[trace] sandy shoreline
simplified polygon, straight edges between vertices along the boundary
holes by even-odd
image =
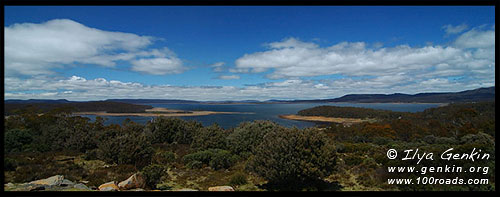
[[[152,109],[146,109],[144,113],[118,113],[96,112],[76,112],[72,114],[77,115],[86,115],[109,116],[134,116],[153,117],[164,116],[169,117],[192,116],[199,116],[219,114],[253,114],[249,112],[229,112],[207,111],[195,111],[179,110],[163,108],[154,108]],[[155,113],[155,112],[159,112],[160,113]]]
[[[279,115],[280,118],[292,120],[306,121],[321,122],[329,122],[347,124],[352,124],[364,122],[372,121],[374,120],[367,120],[352,118],[336,118],[332,117],[316,116],[310,116],[290,115]]]

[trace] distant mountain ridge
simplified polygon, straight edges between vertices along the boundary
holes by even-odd
[[[467,102],[471,102],[490,101],[495,99],[495,86],[491,87],[485,88],[480,88],[472,90],[468,90],[459,92],[429,93],[407,94],[398,93],[390,94],[349,94],[338,98],[332,99],[304,100],[284,101],[280,102],[294,102],[292,103],[301,102],[344,102],[367,103],[388,103],[392,102],[411,103],[444,103]]]
[[[495,99],[495,86],[491,87],[481,88],[469,90],[458,92],[429,93],[407,94],[398,93],[390,94],[349,94],[338,98],[330,99],[293,100],[276,100],[276,99],[264,101],[253,100],[233,101],[201,101],[172,99],[108,99],[104,101],[127,103],[134,104],[150,104],[154,103],[175,104],[195,104],[199,103],[206,104],[222,104],[245,103],[263,104],[270,103],[311,103],[334,102],[372,103],[389,103],[393,102],[398,103],[444,103],[467,102],[472,102],[489,101]],[[5,100],[4,103],[16,103],[20,104],[25,103],[75,103],[78,101],[69,101],[65,99],[52,100],[48,99],[32,99],[26,100],[13,99],[9,100]]]

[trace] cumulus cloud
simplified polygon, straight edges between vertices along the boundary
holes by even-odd
[[[54,68],[59,68],[77,63],[86,64],[94,64],[106,67],[112,67],[116,66],[116,61],[128,61],[135,60],[138,56],[143,58],[138,65],[142,65],[146,68],[138,68],[141,66],[137,66],[132,70],[138,70],[142,72],[150,67],[158,68],[158,64],[151,65],[141,64],[147,62],[144,56],[153,56],[157,57],[168,56],[165,50],[160,50],[156,49],[148,51],[145,49],[154,42],[155,38],[147,36],[141,36],[130,33],[107,31],[89,27],[72,20],[66,19],[54,19],[41,24],[29,23],[25,23],[15,24],[4,28],[5,36],[5,67],[6,75],[29,75],[52,74]],[[164,67],[176,69],[174,71],[166,72],[166,68],[160,69],[162,73],[176,73],[179,71],[178,66],[172,66],[171,63],[166,63]],[[182,65],[179,59],[167,58],[176,65]],[[150,62],[156,63],[161,62],[168,62],[164,59],[151,59]]]
[[[450,24],[446,25],[442,27],[446,33],[446,35],[457,34],[462,32],[464,31],[469,27],[465,24],[461,24],[461,25],[454,26]]]
[[[238,75],[221,75],[217,78],[219,79],[228,80],[236,79],[240,79],[240,76]]]
[[[165,58],[161,57],[163,58],[152,58],[135,60],[131,62],[133,66],[132,66],[131,70],[149,74],[156,75],[175,74],[182,73],[185,69],[182,65],[182,64],[181,60],[175,57]]]
[[[438,81],[443,82],[448,77],[468,75],[469,85],[479,81],[489,84],[494,83],[495,60],[494,55],[494,29],[473,28],[457,37],[450,45],[431,45],[420,47],[412,47],[408,45],[403,45],[392,47],[383,47],[379,45],[375,47],[366,47],[370,44],[362,42],[343,42],[330,46],[321,47],[313,43],[303,42],[296,38],[288,38],[281,41],[267,44],[268,49],[264,51],[246,54],[235,61],[236,66],[229,71],[236,73],[260,73],[267,72],[266,77],[272,79],[287,79],[333,75],[345,77],[331,84],[347,87],[354,87],[344,82],[375,87],[390,88],[399,84],[406,84],[410,81],[424,85]],[[365,77],[364,81],[357,81],[358,77]]]
[[[6,86],[5,99],[28,99],[32,98],[47,99],[90,100],[100,100],[118,98],[182,99],[206,101],[215,100],[240,100],[255,99],[259,100],[280,99],[319,99],[334,98],[353,93],[393,93],[398,92],[411,94],[425,92],[459,91],[495,85],[489,80],[479,80],[472,83],[461,80],[454,81],[438,78],[421,81],[411,81],[407,83],[394,83],[397,85],[388,85],[383,82],[390,81],[386,78],[367,78],[359,79],[345,78],[332,80],[328,79],[319,81],[298,79],[290,79],[277,82],[249,85],[243,87],[227,86],[183,86],[161,85],[147,85],[139,83],[109,80],[103,78],[87,79],[77,76],[66,78],[37,77],[23,80],[9,77],[5,79]]]

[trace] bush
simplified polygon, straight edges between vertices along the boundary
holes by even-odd
[[[184,156],[183,159],[184,162],[188,168],[201,168],[203,164],[208,165],[212,168],[216,170],[223,169],[227,169],[234,165],[237,160],[237,158],[228,151],[220,149],[207,149],[209,150],[200,151],[190,154]]]
[[[24,152],[33,140],[33,138],[29,131],[25,129],[14,129],[6,132],[5,131],[4,138],[5,136],[4,143],[5,152],[7,153],[12,152]]]
[[[160,183],[168,178],[167,168],[166,167],[162,165],[153,164],[148,166],[147,166],[142,169],[141,172],[145,179],[146,185],[153,189],[156,189],[157,184]]]
[[[124,164],[130,164],[134,165],[138,168],[141,168],[147,165],[151,162],[151,158],[153,153],[153,149],[150,143],[144,134],[125,133],[117,137],[102,141],[98,145],[98,155],[99,159],[109,163]]]
[[[324,133],[316,129],[304,129],[300,130],[296,128],[291,129],[284,128],[272,131],[265,136],[263,142],[257,147],[256,154],[250,160],[248,164],[248,170],[254,172],[258,175],[268,180],[269,184],[278,189],[293,190],[297,190],[301,187],[324,178],[332,173],[336,164],[336,157],[335,148],[328,140]]]
[[[494,143],[494,138],[488,134],[481,132],[477,134],[469,134],[462,137],[461,136],[460,143],[461,144],[470,144],[474,143],[481,144],[493,145],[494,147],[495,141]]]
[[[175,154],[175,153],[168,151],[159,151],[155,153],[152,159],[153,163],[163,165],[168,165],[174,162],[176,157]]]
[[[197,150],[218,149],[225,149],[227,148],[226,137],[227,135],[225,131],[220,127],[216,124],[214,124],[208,127],[204,127],[197,132],[194,137],[192,142],[191,147]]]
[[[86,151],[83,158],[86,160],[97,160],[98,158],[98,150],[96,149],[92,149],[94,150],[90,150]]]
[[[17,166],[18,166],[18,164],[16,160],[9,158],[4,158],[4,170],[7,171],[15,171]]]
[[[238,172],[231,176],[229,184],[234,186],[237,185],[242,185],[247,184],[247,179],[245,175],[246,174],[244,174],[240,172]]]
[[[191,144],[195,133],[203,126],[199,123],[194,121],[187,121],[177,118],[169,118],[159,117],[154,119],[154,121],[147,123],[146,127],[146,131],[150,137],[152,143],[171,143],[175,142],[181,144]]]
[[[237,127],[234,130],[227,138],[230,150],[235,154],[243,156],[247,156],[251,153],[254,153],[255,148],[261,143],[266,133],[267,133],[280,127],[279,125],[273,122],[269,121],[256,121],[252,122],[246,122],[242,123]]]
[[[212,156],[209,163],[209,166],[215,170],[223,169],[227,169],[234,165],[235,162],[236,164],[237,158],[232,155],[229,151],[225,150],[220,150],[222,151],[215,152],[214,156],[213,154]]]

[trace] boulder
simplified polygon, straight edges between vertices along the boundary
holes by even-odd
[[[99,186],[98,189],[101,191],[119,191],[119,187],[117,186],[115,181],[110,181],[112,182],[105,183]]]
[[[137,188],[143,188],[145,185],[145,180],[140,174],[136,173],[135,173],[127,179],[119,183],[118,186],[121,190],[125,190]]]
[[[63,179],[63,181],[58,185],[61,186],[66,187],[67,186],[71,186],[75,185],[75,183],[69,180],[65,179]]]
[[[183,189],[172,190],[175,191],[198,191],[198,190],[187,188],[181,188]]]
[[[75,184],[73,187],[73,188],[83,190],[93,190],[91,189],[85,185],[81,183],[77,183],[79,184]]]
[[[213,187],[209,187],[208,190],[211,191],[236,191],[232,188],[234,187],[228,186],[217,186]]]
[[[64,180],[64,176],[60,175],[56,175],[45,179],[38,180],[30,182],[29,184],[39,185],[54,186],[60,185],[63,181]]]
[[[130,191],[145,191],[145,190],[141,188],[138,188],[129,190]]]

